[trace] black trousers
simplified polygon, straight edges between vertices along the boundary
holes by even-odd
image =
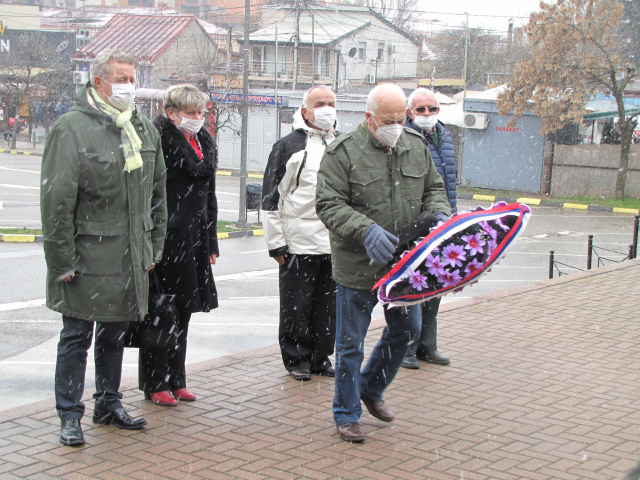
[[[191,313],[179,312],[179,328],[178,344],[176,349],[171,351],[164,349],[139,349],[139,389],[145,392],[154,393],[171,390],[175,390],[186,388],[186,374],[185,363],[186,359],[188,326],[191,317]]]
[[[316,373],[330,367],[331,363],[328,357],[334,353],[336,326],[336,285],[332,276],[330,255],[294,255],[287,257],[284,265],[279,266],[280,312],[279,340],[284,366],[289,371],[308,369]]]
[[[55,379],[56,408],[60,419],[65,420],[84,417],[85,407],[81,400],[83,394],[88,352],[92,342],[94,322],[75,318],[63,315],[63,325],[58,346]],[[124,334],[129,322],[96,322],[94,354],[96,391],[94,395],[96,409],[112,411],[123,406],[120,401],[124,396],[118,392],[121,380],[122,364],[124,348]]]
[[[418,306],[421,310],[422,322],[420,338],[411,344],[407,355],[414,355],[419,351],[423,353],[429,352],[437,350],[437,317],[441,301],[441,297],[432,299]]]

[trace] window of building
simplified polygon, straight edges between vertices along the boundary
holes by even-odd
[[[361,42],[359,43],[358,54],[358,60],[363,61],[367,60],[366,59],[366,42]]]
[[[382,61],[383,59],[384,52],[384,48],[385,44],[382,42],[378,44],[377,56],[376,59]]]

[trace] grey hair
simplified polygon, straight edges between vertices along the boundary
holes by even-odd
[[[134,56],[121,50],[113,49],[105,49],[98,53],[92,63],[90,69],[91,85],[95,86],[94,81],[95,76],[105,79],[109,76],[111,63],[116,62],[128,64],[132,65],[135,69],[137,66],[137,61]]]
[[[367,111],[372,113],[376,113],[379,107],[380,99],[381,95],[396,94],[400,94],[406,100],[406,96],[403,90],[399,86],[392,83],[385,83],[377,86],[371,90],[367,98],[366,107]]]
[[[332,89],[329,87],[325,85],[318,85],[313,87],[312,87],[305,91],[303,97],[302,102],[302,106],[306,108],[309,108],[308,103],[308,98],[311,92],[316,89],[322,89],[330,91],[332,93],[334,93]]]
[[[181,110],[204,110],[206,105],[205,94],[193,84],[181,84],[179,85],[174,85],[165,90],[163,101],[163,109],[171,108],[176,114]]]
[[[420,87],[422,88],[418,88],[411,93],[407,101],[407,108],[413,109],[413,101],[416,95],[419,94],[431,95],[434,99],[438,108],[440,108],[440,103],[435,94],[432,90],[424,88]]]

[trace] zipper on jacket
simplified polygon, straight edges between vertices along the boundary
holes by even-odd
[[[387,146],[386,148],[388,157],[389,170],[391,177],[391,199],[392,219],[393,219],[395,210],[394,194],[395,182],[395,178],[393,170],[392,165],[393,152],[391,148]],[[393,220],[393,232],[394,236],[397,229],[397,220]]]
[[[296,185],[291,192],[292,195],[299,186],[300,179],[302,171],[306,165],[307,151],[305,150],[302,162],[297,174],[296,183]]]

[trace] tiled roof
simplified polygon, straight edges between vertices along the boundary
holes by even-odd
[[[97,33],[95,37],[76,54],[73,58],[83,58],[92,59],[101,51],[105,49],[121,49],[133,55],[140,61],[154,63],[158,58],[170,45],[195,19],[195,15],[137,15],[117,14]]]
[[[52,7],[43,7],[40,16],[42,30],[51,30],[55,31],[66,30],[75,30],[80,27],[87,29],[97,29],[101,28],[109,22],[116,14],[145,15],[178,15],[179,13],[174,9],[165,9],[145,7],[119,7],[89,6],[83,8],[73,9],[67,9]]]

